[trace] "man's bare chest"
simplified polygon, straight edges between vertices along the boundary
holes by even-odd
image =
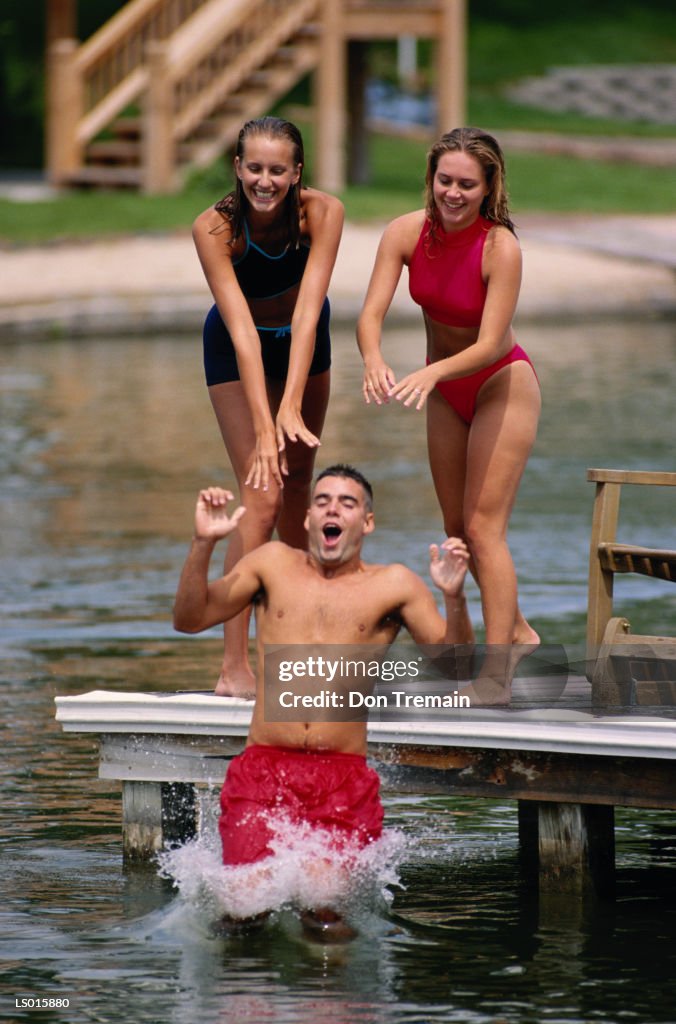
[[[390,605],[378,588],[370,587],[368,579],[361,576],[344,580],[316,580],[309,576],[292,587],[277,585],[268,592],[266,603],[257,612],[259,629],[266,642],[351,644],[360,643],[380,643],[393,639],[399,627],[397,616],[392,615]]]

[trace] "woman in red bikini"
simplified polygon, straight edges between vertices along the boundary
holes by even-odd
[[[365,368],[363,390],[365,401],[380,404],[394,398],[405,407],[426,408],[429,461],[447,535],[464,537],[472,554],[473,570],[480,587],[487,645],[538,644],[540,639],[518,608],[516,573],[507,543],[507,529],[518,486],[536,435],[540,409],[540,392],[536,374],[526,353],[515,342],[512,324],[521,281],[521,252],[508,211],[502,151],[494,138],[477,128],[458,128],[444,135],[429,151],[426,179],[426,208],[394,219],[382,237],[356,333]],[[427,365],[397,380],[381,354],[381,331],[404,265],[408,267],[410,294],[422,308],[427,339]]]

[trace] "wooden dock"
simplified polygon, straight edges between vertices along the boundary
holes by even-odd
[[[517,704],[507,709],[458,709],[433,718],[406,712],[406,719],[369,720],[368,749],[380,773],[384,791],[518,800],[519,831],[525,862],[536,872],[541,890],[556,890],[596,896],[612,894],[614,866],[614,806],[676,809],[676,719],[673,708],[628,708],[600,714],[591,708],[591,687],[585,678],[572,677],[564,689],[575,698],[542,706]],[[130,859],[149,859],[165,842],[193,836],[198,826],[196,786],[221,786],[229,760],[244,748],[253,702],[196,692],[155,694],[96,691],[80,695],[56,698],[57,718],[65,731],[96,734],[99,738],[99,777],[123,782],[123,850]]]

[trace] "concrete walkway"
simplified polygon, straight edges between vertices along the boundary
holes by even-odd
[[[132,236],[84,243],[53,244],[42,247],[0,247],[0,338],[6,341],[19,337],[163,332],[199,332],[210,298],[188,231],[176,234]],[[519,218],[519,233],[524,255],[524,280],[517,319],[549,319],[565,321],[583,318],[676,316],[676,217],[599,217],[531,215]],[[335,320],[354,323],[363,299],[383,226],[347,224],[330,291]],[[393,304],[393,314],[401,318],[420,317],[403,280]]]

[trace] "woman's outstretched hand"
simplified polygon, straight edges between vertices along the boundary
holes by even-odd
[[[369,404],[373,401],[378,405],[388,402],[390,390],[395,386],[396,380],[393,370],[381,360],[374,364],[365,366],[362,391],[365,402]]]
[[[428,396],[433,391],[437,381],[436,374],[431,365],[411,373],[402,378],[399,382],[391,387],[388,393],[388,398],[394,398],[406,407],[415,406],[416,410],[421,410],[424,406]]]
[[[286,447],[287,440],[293,443],[300,442],[311,448],[315,448],[321,445],[321,440],[307,428],[299,411],[286,407],[282,404],[277,414],[275,426],[278,453],[281,471],[284,475],[288,474]]]
[[[280,458],[274,431],[270,430],[256,436],[256,446],[252,462],[244,484],[255,489],[267,490],[270,484],[271,479],[275,481],[279,487],[283,489],[283,479],[282,474],[286,472],[286,458]]]

